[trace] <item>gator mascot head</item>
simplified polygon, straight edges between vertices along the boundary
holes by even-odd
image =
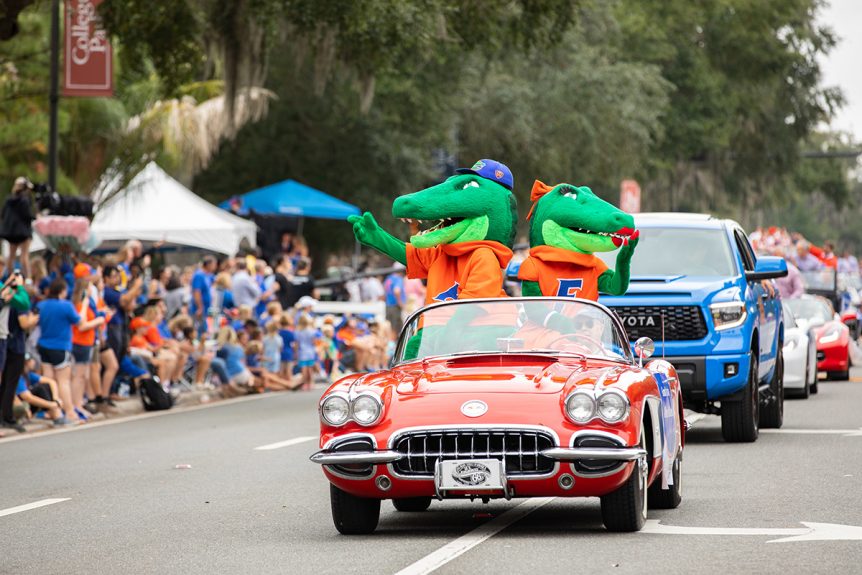
[[[499,162],[485,159],[477,162],[471,168],[459,169],[454,175],[443,182],[420,191],[396,198],[392,210],[393,216],[414,224],[431,225],[426,229],[413,234],[409,242],[416,248],[427,248],[440,245],[476,241],[493,241],[512,248],[516,231],[517,211],[516,201],[512,192],[513,178],[508,168]]]
[[[530,227],[531,262],[522,268],[521,277],[525,294],[540,295],[573,295],[595,299],[599,291],[616,295],[624,293],[628,286],[631,258],[640,234],[635,230],[633,217],[598,197],[587,187],[579,187],[563,183],[552,187],[536,180],[531,193],[531,199],[534,203],[529,215]],[[621,247],[615,270],[606,269],[603,263],[592,255],[596,252],[609,252]],[[563,264],[568,265],[565,277],[544,277],[553,269],[559,273]],[[560,294],[561,286],[573,286]],[[552,262],[550,267],[541,264]]]
[[[578,187],[568,184],[562,184],[552,187],[538,181],[534,184],[531,194],[531,200],[535,203],[528,217],[530,221],[530,246],[546,245],[584,253],[604,252],[612,251],[628,243],[633,236],[636,238],[633,217],[595,195],[589,188],[584,186]]]

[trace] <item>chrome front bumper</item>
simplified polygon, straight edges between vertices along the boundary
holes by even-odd
[[[574,461],[584,459],[610,461],[633,461],[646,457],[647,453],[644,449],[638,447],[626,448],[571,448],[558,447],[542,450],[541,455],[547,458],[562,461]],[[391,450],[367,452],[338,452],[323,450],[314,454],[309,458],[312,462],[323,465],[376,464],[386,464],[406,458],[406,454]]]
[[[338,452],[323,450],[314,454],[310,457],[310,461],[323,465],[375,464],[387,464],[402,459],[405,455],[398,452],[389,450],[384,451],[362,452]]]
[[[638,447],[626,448],[581,448],[577,447],[567,448],[558,447],[544,450],[540,453],[547,458],[563,461],[574,461],[583,459],[609,461],[634,461],[647,455],[646,450]]]

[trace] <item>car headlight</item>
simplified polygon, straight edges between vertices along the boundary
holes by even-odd
[[[840,328],[833,328],[828,331],[818,338],[819,343],[825,344],[834,342],[839,340],[840,334]]]
[[[728,329],[740,326],[745,322],[747,315],[746,307],[744,302],[723,302],[721,303],[714,303],[709,306],[716,330],[721,330]]]
[[[602,394],[597,401],[597,412],[600,418],[607,423],[616,423],[624,419],[628,413],[629,403],[627,397],[620,393],[608,391]]]
[[[348,421],[350,413],[350,406],[346,398],[340,395],[331,395],[322,402],[320,411],[323,421],[332,426],[338,426],[342,425]]]
[[[379,399],[374,395],[366,393],[360,395],[353,399],[352,404],[352,412],[354,420],[361,425],[366,426],[374,424],[380,417],[382,410],[382,405]]]
[[[569,396],[565,402],[566,412],[567,416],[573,421],[580,424],[589,422],[595,416],[596,410],[596,404],[593,396],[589,393],[581,391],[576,391]]]

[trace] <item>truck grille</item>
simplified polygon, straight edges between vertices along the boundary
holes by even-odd
[[[662,320],[664,323],[664,340],[696,340],[703,339],[708,333],[707,327],[700,306],[615,306],[611,308],[617,313],[631,341],[646,336],[657,342],[662,341]]]
[[[450,460],[489,458],[504,460],[507,476],[546,475],[555,469],[555,461],[541,455],[541,451],[557,446],[552,435],[538,430],[498,429],[447,429],[441,430],[410,432],[399,437],[394,446],[395,450],[408,456],[392,464],[397,473],[404,476],[421,477],[433,477],[437,459]]]

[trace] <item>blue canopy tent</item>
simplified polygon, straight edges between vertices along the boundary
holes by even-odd
[[[247,215],[251,212],[266,215],[277,215],[302,218],[307,217],[344,220],[350,215],[360,214],[360,210],[355,206],[291,179],[289,179],[228,199],[219,206],[240,215]]]
[[[291,179],[288,179],[229,199],[219,204],[220,207],[237,215],[250,217],[257,222],[262,231],[266,227],[260,217],[270,218],[270,221],[286,218],[295,219],[297,224],[297,233],[301,235],[303,219],[307,217],[314,218],[344,220],[351,215],[357,215],[361,213],[358,207]]]

